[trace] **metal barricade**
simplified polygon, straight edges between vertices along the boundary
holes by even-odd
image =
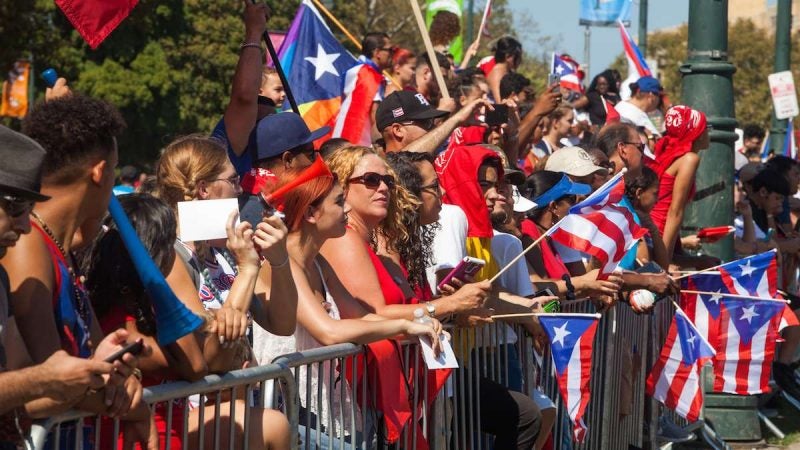
[[[145,388],[143,399],[152,409],[161,408],[166,412],[166,430],[172,430],[174,408],[183,408],[183,424],[180,438],[184,448],[189,448],[189,396],[199,395],[199,403],[207,406],[198,408],[198,425],[196,436],[190,436],[197,439],[196,449],[210,448],[219,449],[223,434],[227,431],[227,448],[249,448],[248,434],[251,422],[250,400],[255,396],[263,396],[267,385],[279,379],[285,396],[292,398],[296,397],[296,386],[291,372],[286,366],[271,364],[228,372],[223,375],[210,375],[196,382],[173,382]],[[104,420],[96,419],[88,437],[84,423],[92,414],[75,410],[34,423],[24,443],[28,450],[42,450],[50,439],[54,448],[84,449],[88,447],[91,440],[95,449],[117,448],[120,425],[120,419],[113,420],[110,442],[115,447],[101,446]],[[236,402],[230,401],[228,430],[221,430],[224,397],[235,399],[242,396],[245,402],[242,429],[238,429],[236,422]],[[205,430],[208,426],[204,412],[208,405],[205,400],[214,398],[213,438],[214,442],[211,446],[205,445]],[[299,420],[297,404],[289,401],[283,406],[291,429],[296,429]],[[77,429],[68,439],[72,442],[63,443],[62,431],[70,427]],[[169,450],[172,444],[167,436],[164,448]],[[237,444],[237,437],[243,441]]]

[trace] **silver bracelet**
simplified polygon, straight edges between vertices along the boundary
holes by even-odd
[[[260,42],[256,43],[257,42],[243,42],[240,46],[240,50],[242,50],[246,48],[251,47],[259,49],[259,51],[263,52],[263,49]]]
[[[287,253],[287,256],[285,260],[280,264],[278,265],[274,265],[270,262],[271,269],[272,268],[279,268],[283,267],[287,265],[289,261],[289,256]]]

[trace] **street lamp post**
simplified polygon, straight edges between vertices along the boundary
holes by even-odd
[[[774,72],[778,72],[790,70],[791,40],[792,4],[792,0],[778,0],[776,11],[775,48]],[[770,150],[775,154],[781,154],[787,130],[788,119],[778,120],[773,109],[770,130]]]

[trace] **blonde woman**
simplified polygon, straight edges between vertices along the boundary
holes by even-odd
[[[175,249],[178,255],[166,280],[181,299],[190,299],[186,305],[194,311],[212,317],[215,333],[208,333],[202,345],[209,372],[222,372],[241,368],[251,360],[250,347],[245,335],[248,327],[248,313],[263,327],[276,334],[288,335],[294,332],[296,316],[296,292],[289,267],[286,249],[286,228],[278,218],[265,218],[254,231],[246,221],[234,226],[237,211],[230,214],[227,240],[200,242],[176,242]],[[177,139],[165,148],[157,165],[157,195],[175,210],[179,201],[198,201],[214,199],[234,198],[241,193],[239,178],[224,149],[217,141],[203,136],[193,135]],[[252,422],[249,439],[253,445],[280,448],[289,448],[288,427],[283,416],[277,411],[253,409],[251,414],[258,414],[262,420]],[[206,437],[213,438],[214,405],[206,407]],[[239,399],[236,403],[236,421],[242,425],[246,404]],[[195,433],[199,425],[196,417],[199,411],[195,409],[189,422],[190,432]]]

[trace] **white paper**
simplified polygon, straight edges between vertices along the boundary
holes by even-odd
[[[781,120],[791,118],[800,114],[792,71],[784,71],[771,74],[768,76],[768,80],[774,107],[776,118]]]
[[[434,352],[427,338],[423,337],[419,339],[423,355],[428,370],[450,368],[458,368],[458,362],[449,341],[444,334],[440,334],[439,337],[442,350],[438,357],[434,357]]]
[[[226,238],[226,223],[231,212],[238,211],[238,201],[235,197],[230,199],[204,200],[178,202],[177,206],[180,235],[180,239],[185,242],[209,240]],[[237,217],[237,224],[240,222]]]

